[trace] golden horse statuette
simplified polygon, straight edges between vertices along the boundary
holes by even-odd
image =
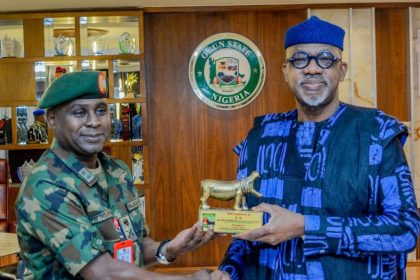
[[[210,224],[214,226],[214,231],[220,233],[236,233],[253,229],[260,227],[262,224],[262,212],[253,211],[249,211],[246,202],[246,195],[250,193],[258,197],[262,197],[262,194],[258,192],[254,189],[254,181],[260,176],[258,172],[254,171],[247,177],[245,177],[240,180],[230,181],[226,181],[210,179],[201,180],[201,192],[199,218],[203,223],[203,229],[207,230]],[[206,201],[211,197],[220,200],[226,201],[236,199],[232,209],[211,208]]]

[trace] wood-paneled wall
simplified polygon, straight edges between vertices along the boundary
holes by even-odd
[[[253,122],[253,117],[270,112],[291,109],[295,104],[282,75],[281,66],[284,60],[283,35],[288,26],[297,23],[306,18],[306,11],[302,10],[291,13],[286,11],[268,12],[235,12],[199,13],[147,14],[145,18],[145,43],[149,108],[150,177],[152,186],[153,220],[150,222],[154,238],[159,239],[173,237],[180,230],[193,224],[197,219],[200,194],[199,186],[201,180],[208,178],[231,180],[235,179],[237,158],[231,149],[245,137]],[[222,111],[211,108],[197,98],[190,85],[188,73],[188,65],[194,49],[207,37],[220,32],[232,32],[242,34],[254,42],[264,55],[267,68],[266,82],[262,91],[256,100],[242,109],[231,111]],[[178,260],[176,265],[185,266],[207,266],[217,264],[221,259],[231,238],[225,237],[217,240],[201,249]],[[221,207],[221,202],[209,201],[213,205]],[[222,206],[231,207],[232,201]]]
[[[154,239],[172,238],[180,230],[193,224],[197,219],[200,193],[199,186],[201,180],[208,178],[233,180],[236,174],[237,158],[231,149],[244,138],[251,127],[255,116],[272,112],[286,111],[294,107],[294,99],[283,79],[281,67],[285,57],[283,45],[284,34],[288,27],[305,19],[307,15],[306,6],[298,9],[248,10],[229,8],[213,11],[202,10],[191,12],[182,12],[179,8],[176,12],[155,11],[145,14],[145,46],[146,80],[148,93],[149,151],[152,217],[148,222]],[[196,97],[190,85],[188,73],[188,66],[193,50],[206,38],[219,32],[235,32],[247,37],[257,45],[263,54],[266,64],[266,82],[258,98],[248,106],[235,111],[222,111],[210,108]],[[407,49],[407,33],[401,31],[407,29],[407,23],[401,22],[407,19],[406,8],[396,9],[386,7],[378,11],[376,23],[377,27],[378,65],[378,101],[379,107],[389,113],[406,120],[408,106],[407,102],[408,66],[407,50],[401,55],[398,51],[402,48]],[[230,241],[230,237],[223,237],[190,254],[179,258],[173,266],[213,266],[219,263]],[[212,200],[209,204],[219,207],[230,207],[232,203],[223,203]],[[395,15],[399,20],[387,21]],[[392,26],[392,40],[388,38]]]
[[[409,34],[408,9],[404,8],[397,8],[391,9],[376,9],[375,14],[376,40],[377,62],[377,77],[378,107],[382,110],[397,117],[402,121],[409,121],[410,117],[409,92]]]

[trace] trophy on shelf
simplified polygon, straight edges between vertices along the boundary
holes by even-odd
[[[116,115],[115,109],[116,107],[115,103],[110,105],[111,125],[111,132],[110,141],[112,142],[121,141],[122,123],[120,119],[120,116]]]
[[[20,181],[21,182],[25,181],[24,180],[29,174],[33,165],[36,163],[31,159],[29,162],[25,160],[23,164],[21,166],[17,167],[17,174]]]
[[[16,108],[17,112],[17,136],[18,144],[23,145],[27,144],[27,139],[28,141],[27,134],[28,129],[27,126],[27,108],[25,107],[20,107]]]
[[[125,97],[128,98],[134,98],[135,96],[135,92],[133,88],[136,83],[137,85],[138,79],[138,77],[136,73],[132,72],[133,73],[128,73],[126,80],[124,81],[126,93],[125,92]]]
[[[0,145],[3,145],[12,143],[12,130],[11,126],[12,126],[11,118],[7,117],[9,116],[5,116],[1,119],[0,120]]]
[[[73,52],[73,49],[74,45],[72,40],[66,36],[65,36],[61,34],[57,36],[54,41],[54,45],[55,51],[57,56],[71,56]]]
[[[27,132],[27,140],[29,144],[47,144],[48,142],[48,130],[46,120],[46,114],[45,110],[41,109],[38,109],[33,112],[34,120],[34,122],[30,127]]]
[[[123,105],[122,108],[121,112],[122,132],[121,131],[123,141],[129,141],[131,138],[131,124],[130,117],[131,119],[130,113],[131,115],[131,110],[129,106],[127,105],[128,106]]]
[[[15,57],[15,44],[16,40],[13,39],[6,34],[3,38],[1,42],[2,47],[3,57]]]
[[[14,47],[14,56],[16,57],[20,56],[21,50],[22,50],[22,46],[20,42],[15,39],[13,39]]]
[[[249,210],[246,201],[246,194],[252,194],[258,197],[262,197],[262,194],[256,191],[253,185],[255,180],[260,176],[258,172],[254,171],[247,177],[234,181],[224,181],[211,179],[201,180],[201,193],[199,214],[199,218],[203,225],[203,230],[207,230],[209,225],[214,225],[214,232],[223,233],[229,233],[233,234],[261,227],[262,225],[262,212]],[[211,197],[220,200],[226,201],[235,199],[233,209],[217,208],[211,208],[206,201]]]
[[[91,46],[91,50],[93,55],[102,55],[106,53],[107,46],[107,42],[103,36],[95,36],[92,41]]]
[[[132,147],[132,163],[133,179],[135,184],[143,184],[144,182],[143,162],[143,147],[141,146],[136,146]]]
[[[142,123],[143,121],[141,113],[141,107],[140,103],[135,103],[135,108],[133,108],[132,113],[133,111],[133,115],[131,118],[131,136],[132,140],[138,140],[142,139]]]
[[[135,38],[131,37],[133,36],[127,32],[125,32],[121,34],[118,41],[119,48],[121,53],[124,54],[131,54],[135,52],[136,45]]]
[[[55,78],[57,78],[61,76],[67,72],[67,69],[64,67],[58,66],[55,68],[54,77]]]

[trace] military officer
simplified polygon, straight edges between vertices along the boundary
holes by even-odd
[[[54,80],[41,99],[38,107],[47,109],[47,121],[49,126],[55,130],[55,137],[51,146],[41,157],[32,169],[30,174],[23,183],[15,205],[18,222],[17,232],[25,267],[25,279],[217,279],[231,279],[224,272],[218,271],[212,273],[206,270],[202,270],[190,276],[161,275],[147,270],[141,267],[157,262],[168,264],[181,254],[192,250],[208,242],[213,236],[213,231],[203,232],[201,224],[197,223],[191,227],[180,232],[174,239],[157,242],[148,237],[148,229],[139,208],[140,201],[128,167],[125,163],[102,152],[104,145],[110,134],[111,119],[106,100],[108,93],[107,79],[103,73],[94,71],[67,73]]]

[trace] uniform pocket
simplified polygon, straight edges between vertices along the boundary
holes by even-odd
[[[120,236],[115,227],[111,210],[108,210],[101,212],[90,217],[90,221],[96,230],[92,234],[92,243],[94,247],[101,251],[106,250],[112,252],[113,244],[120,240]]]

